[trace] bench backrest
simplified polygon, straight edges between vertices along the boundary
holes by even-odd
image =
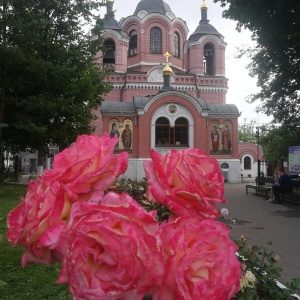
[[[256,180],[256,185],[270,185],[274,183],[274,179],[271,177],[256,177],[255,182]]]

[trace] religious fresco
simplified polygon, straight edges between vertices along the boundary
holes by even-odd
[[[120,139],[119,122],[115,119],[111,119],[109,123],[109,133],[111,138],[115,137],[119,137],[117,138]],[[114,153],[119,153],[119,148],[120,140],[115,146]]]
[[[231,154],[231,150],[232,144],[231,137],[232,135],[231,130],[232,128],[230,123],[225,123],[222,125],[216,122],[212,122],[210,125],[210,148],[209,146],[210,151],[210,155],[218,155]]]
[[[109,123],[109,127],[110,137],[115,137],[116,135],[119,139],[118,143],[115,147],[114,153],[127,152],[132,155],[132,128],[133,128],[131,120],[127,119],[122,123],[119,123],[116,119],[112,119]]]
[[[219,124],[216,122],[212,122],[210,128],[210,147],[209,147],[211,156],[212,155],[217,155],[222,153],[220,153],[221,149],[220,145],[221,137],[221,133],[219,129]]]
[[[232,140],[232,128],[230,123],[224,123],[222,131],[222,141],[221,139],[222,147],[222,154],[231,154]]]

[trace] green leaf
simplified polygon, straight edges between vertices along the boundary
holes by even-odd
[[[6,282],[2,280],[0,280],[0,288],[7,285],[7,282]]]

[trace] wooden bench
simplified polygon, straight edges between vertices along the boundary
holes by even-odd
[[[282,201],[289,200],[291,200],[300,201],[300,192],[294,191],[292,192],[284,193],[280,193],[282,197]]]
[[[256,177],[255,182],[257,183],[254,185],[248,184],[244,187],[246,187],[246,195],[248,195],[248,189],[254,189],[256,195],[261,194],[263,194],[266,198],[267,200],[269,197],[269,192],[271,191],[271,187],[274,182],[273,178],[271,177]]]
[[[299,201],[300,203],[300,180],[299,178],[297,179],[293,179],[294,186],[293,187],[293,191],[291,192],[284,193],[280,193],[282,197],[282,201],[289,200],[295,201]]]
[[[266,199],[270,199],[268,198],[269,193],[271,190],[271,186],[254,185],[251,185],[249,184],[245,186],[246,188],[246,195],[248,195],[248,189],[255,189],[255,194],[257,195],[261,193],[263,193],[265,195]]]

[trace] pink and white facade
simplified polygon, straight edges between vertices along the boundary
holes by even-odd
[[[104,23],[103,40],[103,47],[98,56],[103,68],[111,70],[111,74],[108,79],[112,84],[112,90],[105,96],[105,100],[96,114],[98,118],[92,123],[96,128],[96,134],[100,135],[105,132],[119,137],[119,143],[116,148],[115,152],[128,151],[130,160],[127,178],[138,179],[144,176],[142,162],[150,157],[150,150],[154,149],[161,153],[166,153],[170,148],[179,150],[193,147],[200,148],[218,160],[227,180],[233,182],[240,182],[241,178],[240,160],[238,153],[238,123],[239,111],[235,105],[226,103],[227,84],[228,80],[225,73],[225,57],[226,43],[223,36],[210,24],[207,18],[208,8],[203,0],[199,14],[199,25],[190,35],[186,23],[179,17],[175,16],[168,4],[162,0],[136,0],[137,5],[133,15],[125,17],[118,22],[113,18],[113,0],[107,0],[107,15]],[[196,9],[191,2],[188,9]],[[170,71],[168,76],[163,71],[168,69]]]

